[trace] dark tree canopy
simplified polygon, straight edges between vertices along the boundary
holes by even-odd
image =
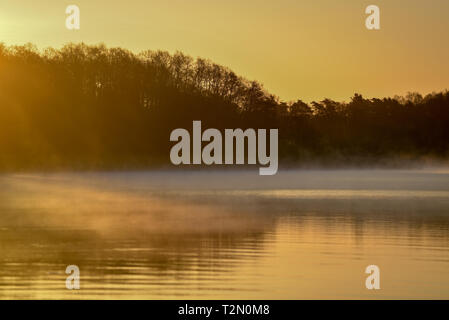
[[[59,50],[51,49],[40,52],[31,45],[8,47],[0,43],[0,170],[47,168],[129,168],[169,163],[169,133],[177,127],[191,128],[192,120],[202,120],[203,127],[226,128],[279,128],[279,144],[281,160],[295,164],[307,161],[335,162],[360,159],[446,157],[449,149],[449,92],[431,94],[424,97],[417,93],[410,93],[405,97],[366,99],[356,93],[348,103],[327,99],[308,104],[300,100],[287,103],[270,94],[258,82],[245,80],[227,68],[203,59],[194,59],[179,52],[172,55],[162,51],[147,51],[137,54],[121,48],[108,48],[103,45],[68,44]]]

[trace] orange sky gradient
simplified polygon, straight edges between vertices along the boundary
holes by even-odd
[[[109,46],[120,46],[137,52],[146,49],[162,49],[172,53],[178,50],[195,57],[203,57],[229,67],[242,76],[263,83],[268,91],[288,101],[300,98],[306,101],[328,98],[347,101],[355,92],[371,97],[382,97],[414,91],[425,93],[449,89],[449,1],[351,0],[340,1],[330,0],[301,1],[295,0],[272,0],[268,1],[242,0],[130,0],[126,1],[86,0],[42,0],[38,2],[29,0],[0,0],[0,40],[8,45],[32,42],[42,49],[48,46],[59,47],[68,42],[103,43]],[[70,4],[79,5],[81,12],[81,30],[71,32],[65,28],[65,7]],[[370,31],[365,28],[365,8],[371,4],[379,5],[381,12],[381,31]]]

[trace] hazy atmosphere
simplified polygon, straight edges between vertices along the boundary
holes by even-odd
[[[448,0],[419,1],[377,0],[373,3],[359,0],[274,1],[200,0],[148,1],[62,0],[0,0],[0,300],[7,299],[410,299],[449,299],[449,4]],[[174,304],[152,304],[169,315],[177,312]],[[374,3],[372,16],[364,10]],[[304,310],[291,303],[295,314]],[[146,307],[145,314],[152,315],[153,307]]]

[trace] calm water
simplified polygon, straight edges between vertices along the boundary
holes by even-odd
[[[441,170],[341,170],[337,171],[284,171],[273,177],[259,177],[256,171],[226,172],[153,172],[54,174],[15,174],[0,176],[0,299],[19,298],[71,298],[229,299],[372,298],[449,298],[449,171]],[[381,273],[381,290],[373,291],[365,289],[365,267],[372,264],[379,265]],[[81,269],[81,290],[71,292],[65,288],[65,267],[74,264]]]

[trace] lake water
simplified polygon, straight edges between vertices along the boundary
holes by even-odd
[[[0,299],[50,299],[57,298],[144,299],[350,299],[449,298],[449,170],[303,170],[281,171],[275,176],[258,176],[257,171],[190,171],[41,174],[5,174],[0,176]],[[365,267],[376,264],[380,269],[380,290],[367,290],[365,286]],[[80,269],[81,290],[66,290],[67,265],[77,265]]]

